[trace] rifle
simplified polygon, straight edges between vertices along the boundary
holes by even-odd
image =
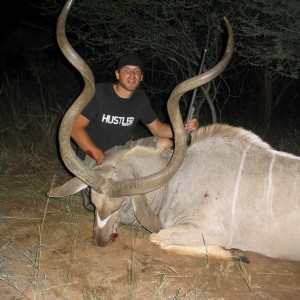
[[[190,102],[187,114],[185,119],[185,123],[186,123],[193,118],[195,110],[195,106],[194,105],[195,99],[197,92],[198,88],[195,88],[193,91],[192,97]],[[205,59],[208,50],[209,38],[210,35],[208,31],[208,34],[206,40],[205,46],[201,60],[198,72],[198,75],[202,73]],[[191,141],[191,135],[190,131],[187,130],[187,144],[189,145]]]

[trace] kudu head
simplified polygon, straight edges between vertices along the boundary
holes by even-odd
[[[179,168],[185,156],[187,147],[186,142],[186,136],[179,108],[179,102],[182,95],[187,92],[205,84],[219,75],[223,71],[230,60],[233,52],[233,36],[232,29],[227,19],[224,17],[228,33],[228,38],[226,50],[220,62],[214,67],[206,72],[185,81],[176,86],[172,92],[168,101],[167,106],[170,119],[174,131],[175,149],[172,158],[165,168],[151,175],[137,179],[128,179],[120,181],[116,181],[98,172],[97,168],[93,169],[85,165],[76,155],[70,143],[70,135],[73,124],[78,116],[94,95],[94,78],[90,69],[87,65],[71,46],[66,38],[65,29],[66,20],[73,0],[68,0],[64,6],[59,17],[57,25],[57,37],[60,48],[67,59],[82,75],[84,82],[84,89],[76,100],[66,113],[62,120],[59,132],[59,141],[61,156],[67,168],[78,178],[87,185],[91,187],[93,195],[93,201],[97,207],[101,207],[101,211],[96,212],[95,221],[95,226],[102,229],[97,231],[96,238],[99,244],[103,245],[110,240],[110,232],[104,229],[110,227],[109,223],[114,222],[117,217],[116,213],[121,207],[124,196],[141,195],[152,191],[166,184],[173,176]],[[48,195],[57,198],[58,194],[54,188]]]

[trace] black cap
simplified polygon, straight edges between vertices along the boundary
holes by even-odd
[[[119,69],[127,65],[130,65],[140,67],[142,70],[142,62],[140,58],[134,55],[130,54],[126,54],[119,59],[117,63],[117,69]]]

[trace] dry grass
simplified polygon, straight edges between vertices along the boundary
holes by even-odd
[[[233,299],[238,295],[243,295],[242,299],[276,299],[275,294],[270,293],[270,288],[266,289],[264,281],[259,280],[256,273],[249,270],[249,266],[238,262],[228,261],[217,261],[206,258],[182,258],[157,249],[147,241],[148,233],[141,229],[131,226],[124,226],[120,228],[123,239],[119,243],[105,249],[100,249],[89,243],[93,233],[87,234],[86,228],[92,227],[93,219],[92,215],[81,211],[81,198],[54,200],[40,197],[34,202],[28,197],[19,196],[24,194],[19,192],[15,206],[7,205],[7,198],[1,198],[0,206],[4,208],[1,212],[1,242],[0,255],[1,259],[0,276],[0,290],[1,294],[9,295],[10,299],[73,299],[95,300],[114,299],[157,299],[161,300],[198,299]],[[282,273],[286,276],[290,276],[289,280],[297,276],[294,272]],[[268,272],[280,280],[278,272]],[[33,182],[28,180],[29,186]],[[23,201],[23,207],[19,205]],[[72,204],[68,205],[71,200]]]

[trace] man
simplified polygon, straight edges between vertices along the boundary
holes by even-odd
[[[95,89],[95,95],[91,101],[78,117],[73,126],[71,136],[78,146],[78,156],[89,164],[90,157],[95,161],[96,165],[100,165],[107,155],[104,153],[113,147],[123,145],[130,140],[134,128],[140,120],[146,126],[155,138],[156,146],[170,149],[173,144],[172,140],[173,135],[170,125],[162,122],[158,119],[152,108],[149,100],[145,93],[138,87],[143,79],[142,61],[136,56],[130,54],[124,56],[119,59],[115,73],[117,83],[106,83],[96,84]],[[188,130],[193,131],[198,128],[198,121],[194,119],[188,122],[185,126]],[[90,202],[84,197],[84,206],[89,210],[93,210]]]

